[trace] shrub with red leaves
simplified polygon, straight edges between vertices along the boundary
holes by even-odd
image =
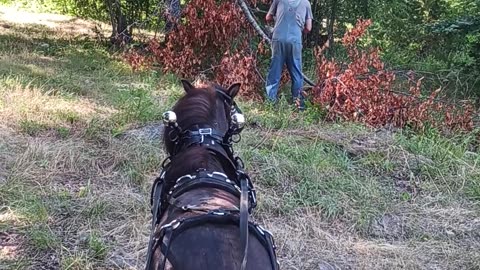
[[[241,96],[255,100],[260,100],[260,95],[258,90],[259,80],[259,76],[256,71],[255,67],[257,66],[256,59],[252,56],[243,54],[238,52],[236,53],[226,53],[222,59],[219,66],[216,71],[215,81],[225,85],[231,85],[232,83],[241,82],[242,86]]]
[[[355,28],[347,32],[343,38],[342,42],[346,49],[350,61],[344,70],[335,60],[327,60],[323,55],[324,48],[316,50],[315,55],[317,62],[317,75],[320,82],[313,90],[312,101],[327,109],[327,118],[331,120],[339,119],[362,122],[375,127],[391,124],[398,127],[410,126],[416,129],[423,129],[427,124],[436,127],[446,127],[450,129],[472,130],[473,126],[473,117],[474,110],[472,104],[466,103],[461,106],[456,106],[438,101],[437,96],[441,89],[434,91],[427,97],[421,96],[421,80],[410,79],[410,88],[408,93],[400,93],[392,90],[396,79],[395,74],[384,69],[384,63],[380,60],[378,48],[363,51],[359,50],[357,45],[359,40],[365,33],[371,22],[370,20],[359,20]]]
[[[123,54],[123,57],[126,62],[132,67],[133,71],[138,71],[150,68],[152,64],[153,60],[152,58],[140,53],[134,49]]]
[[[259,98],[257,88],[260,82],[260,78],[255,70],[256,60],[249,51],[249,41],[254,34],[239,7],[232,1],[218,3],[214,0],[191,0],[184,10],[185,23],[179,25],[174,35],[170,36],[164,47],[156,41],[151,42],[149,48],[155,62],[159,63],[165,71],[172,72],[184,78],[192,78],[207,70],[211,73],[214,80],[219,84],[226,85],[236,82],[242,82],[242,89],[241,94],[250,98]]]

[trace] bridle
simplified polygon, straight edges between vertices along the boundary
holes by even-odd
[[[240,134],[244,128],[245,120],[243,113],[234,100],[222,90],[215,88],[216,94],[221,96],[227,108],[230,108],[229,118],[226,120],[230,123],[227,132],[223,134],[215,129],[214,127],[205,125],[203,126],[195,125],[186,130],[182,130],[177,123],[176,114],[172,111],[168,111],[163,114],[165,125],[173,129],[168,134],[169,140],[174,143],[173,156],[184,149],[189,147],[194,144],[209,144],[213,145],[217,144],[227,147],[231,147],[233,143],[239,142],[241,138]],[[233,152],[233,149],[229,149],[229,152]]]
[[[164,269],[171,241],[176,235],[189,228],[206,222],[240,224],[240,234],[241,244],[244,254],[241,266],[242,270],[246,268],[248,249],[248,234],[252,232],[268,251],[273,269],[279,268],[275,253],[276,248],[271,233],[260,226],[248,220],[249,215],[256,206],[256,193],[250,178],[244,170],[244,164],[240,157],[235,155],[232,145],[240,141],[240,136],[245,124],[245,119],[240,109],[234,100],[222,90],[215,87],[216,94],[220,96],[230,112],[227,117],[228,127],[227,133],[223,134],[211,126],[203,126],[195,125],[184,130],[178,125],[176,115],[173,111],[168,111],[163,114],[165,126],[171,129],[167,136],[174,144],[172,154],[163,161],[161,174],[154,182],[151,193],[152,229],[148,248],[146,269],[150,269],[154,250],[160,246],[163,251],[163,261],[160,265],[160,269]],[[204,169],[199,169],[193,174],[189,174],[179,177],[172,187],[166,187],[165,176],[170,167],[171,157],[194,145],[203,145],[211,152],[220,157],[224,162],[234,173],[230,177],[220,172],[209,172]],[[236,209],[222,209],[210,210],[194,205],[180,205],[176,199],[186,192],[199,187],[212,187],[220,189],[240,198],[240,207]],[[194,211],[204,213],[198,216],[180,219],[176,219],[160,227],[159,237],[153,237],[165,211],[169,205],[185,211]],[[167,244],[162,243],[166,236]]]

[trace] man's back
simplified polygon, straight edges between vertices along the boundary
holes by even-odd
[[[269,13],[275,16],[275,25],[273,35],[274,40],[284,41],[297,43],[301,43],[302,37],[302,31],[305,26],[306,19],[311,19],[312,15],[311,6],[309,0],[274,0],[270,8]]]

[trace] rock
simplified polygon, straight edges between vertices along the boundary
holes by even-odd
[[[145,140],[150,141],[154,141],[161,140],[163,135],[164,126],[162,122],[155,122],[157,123],[152,123],[142,127],[128,130],[124,132],[124,133],[119,136],[122,138],[127,138]]]
[[[452,231],[447,229],[446,231],[445,231],[448,236],[455,236],[455,233]]]
[[[397,239],[401,238],[405,236],[405,226],[404,222],[401,217],[391,214],[386,214],[372,223],[370,230],[372,236],[382,238],[393,239]]]

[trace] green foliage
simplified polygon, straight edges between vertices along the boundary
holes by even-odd
[[[99,237],[98,233],[92,232],[94,233],[91,233],[88,239],[88,246],[93,258],[100,260],[104,260],[106,256],[108,251],[108,247],[103,240]]]
[[[61,2],[63,2],[63,0],[0,0],[0,4],[9,5],[9,6],[13,6],[24,9],[37,12],[42,12],[59,13],[63,11],[62,8]]]
[[[447,89],[445,93],[458,99],[480,94],[480,92],[472,90],[480,88],[480,84],[477,79],[480,74],[480,1],[462,0],[415,0],[411,1],[399,0],[364,0],[360,1],[346,0],[337,1],[311,1],[314,14],[314,31],[309,35],[309,39],[316,39],[319,31],[321,35],[326,36],[328,31],[327,27],[333,9],[335,9],[335,26],[332,34],[339,40],[348,28],[354,24],[358,18],[371,18],[374,24],[369,30],[369,36],[363,39],[364,46],[376,46],[382,49],[382,57],[389,68],[404,70],[412,69],[418,72],[429,72],[422,75],[432,78],[424,85],[430,89],[436,89],[441,86]],[[341,59],[345,55],[337,39],[333,51],[336,60]],[[305,61],[306,70],[310,70],[311,62]],[[441,77],[448,76],[433,83],[437,76]]]
[[[53,249],[57,246],[58,242],[54,233],[50,231],[50,229],[46,226],[40,226],[36,225],[38,226],[33,226],[29,231],[29,236],[33,245],[38,249],[42,250]]]
[[[455,0],[429,1],[420,0],[410,1],[395,0],[387,2],[379,0],[377,5],[371,5],[373,12],[371,12],[374,24],[370,32],[372,45],[379,45],[383,50],[383,54],[386,61],[390,66],[436,73],[440,71],[447,70],[452,73],[458,74],[456,79],[464,81],[463,89],[458,90],[457,86],[450,83],[446,85],[451,91],[455,91],[455,96],[465,97],[476,94],[468,89],[479,87],[478,82],[474,78],[480,74],[480,31],[480,1]],[[432,88],[440,86],[432,84]]]

